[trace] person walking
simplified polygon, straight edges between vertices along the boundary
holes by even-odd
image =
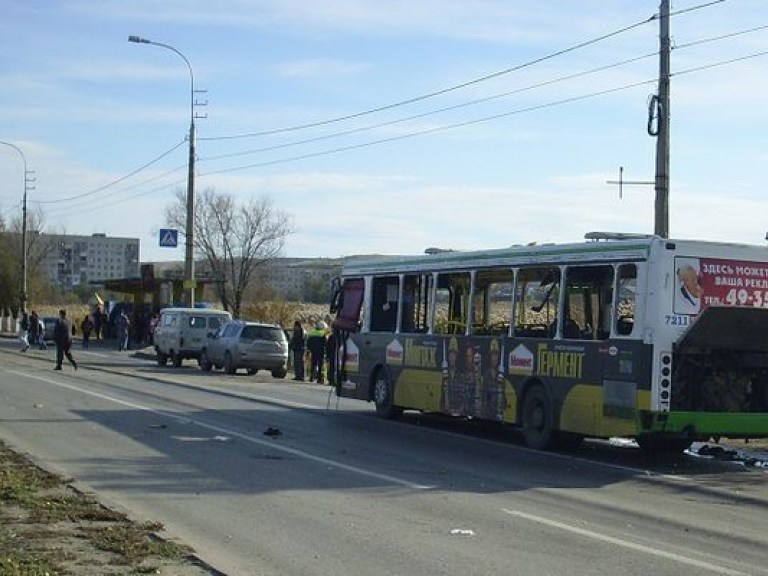
[[[293,332],[289,343],[289,347],[293,355],[294,376],[293,380],[300,381],[304,381],[304,363],[305,341],[305,334],[301,324],[298,320],[294,322]]]
[[[47,350],[46,337],[46,328],[43,319],[38,316],[37,321],[38,321],[39,349],[42,350]]]
[[[326,348],[326,327],[324,322],[318,322],[313,329],[309,333],[307,339],[307,347],[311,355],[311,367],[310,382],[315,380],[320,384],[324,384],[324,376],[323,372]]]
[[[93,323],[90,318],[90,316],[86,314],[82,321],[80,325],[82,336],[82,345],[83,349],[89,349],[89,344],[90,336],[93,329]]]
[[[39,316],[36,311],[33,310],[29,316],[28,327],[28,343],[30,346],[35,345],[39,345],[40,339],[43,335],[40,330],[40,320]]]
[[[102,322],[102,311],[100,306],[96,306],[96,308],[93,314],[93,325],[94,336],[96,340],[101,340],[102,338],[103,323]]]
[[[129,338],[129,331],[130,321],[124,310],[123,310],[117,318],[115,322],[116,323],[118,351],[128,350]]]
[[[22,344],[21,352],[26,352],[29,347],[28,335],[29,325],[29,316],[27,312],[23,310],[19,328],[19,338]]]
[[[54,340],[56,347],[56,363],[55,370],[62,370],[62,365],[63,357],[66,357],[76,371],[78,366],[71,353],[72,337],[72,325],[69,319],[67,319],[65,309],[59,310],[59,316],[54,327]]]

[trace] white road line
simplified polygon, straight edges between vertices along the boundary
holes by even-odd
[[[188,417],[183,417],[158,409],[123,400],[48,378],[17,371],[8,371],[19,376],[33,379],[95,397],[128,407],[160,415],[179,422],[192,423],[206,429],[241,439],[251,443],[293,455],[297,457],[329,466],[355,474],[385,481],[415,490],[432,490],[434,486],[423,485],[393,476],[375,472],[303,451],[278,444],[273,440],[265,440]]]
[[[696,559],[644,545],[584,529],[520,511],[502,508],[501,511],[509,515],[526,519],[530,521],[545,525],[585,537],[655,556],[671,560],[720,574],[725,574],[731,576],[749,576],[749,574],[728,568],[723,566],[702,561]]]
[[[112,357],[110,356],[112,355],[103,353],[95,352],[88,350],[79,349],[74,351],[79,355],[77,356],[81,355],[98,357],[103,358]]]

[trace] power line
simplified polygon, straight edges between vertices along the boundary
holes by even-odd
[[[112,206],[135,200],[139,198],[153,194],[157,192],[163,191],[173,186],[181,186],[186,183],[186,178],[158,186],[124,198],[114,200],[110,202]],[[103,209],[103,205],[99,204],[89,204],[84,206],[68,207],[52,211],[51,214],[61,217],[66,217],[75,214],[84,214],[98,211]],[[186,163],[182,168],[187,168]]]
[[[241,134],[201,137],[197,139],[208,141],[241,139],[293,132],[328,125],[388,110],[422,101],[505,75],[598,43],[636,28],[658,19],[659,15],[655,13],[648,18],[614,31],[532,60],[465,82],[432,92],[363,111],[329,119],[280,128]],[[723,2],[726,0],[713,0],[702,4],[672,12],[670,16],[679,15],[709,7]]]
[[[441,113],[491,101],[561,82],[574,79],[621,66],[658,55],[658,51],[644,55],[636,57],[607,65],[541,82],[502,93],[480,98],[406,117],[311,138],[244,151],[218,155],[201,158],[201,162],[217,160],[276,150],[372,130],[381,128]]]
[[[373,146],[458,128],[525,113],[584,100],[617,92],[644,85],[657,83],[658,79],[654,78],[621,86],[541,104],[493,115],[448,125],[440,126],[378,140],[295,156],[239,166],[201,173],[202,177],[285,163],[340,153]],[[768,51],[762,51],[741,57],[682,70],[670,75],[678,76],[734,63],[761,56],[768,55]]]
[[[210,161],[285,148],[379,128],[481,103],[616,67],[656,55],[658,51],[653,53],[539,83],[514,90],[395,120],[284,144],[205,158],[201,161]],[[366,143],[292,157],[211,172],[202,175],[207,175],[287,162],[346,151],[483,122],[514,114],[518,114],[605,94],[650,82],[644,81],[639,83],[588,95],[579,96],[478,119],[429,129]],[[591,40],[570,47],[526,63],[445,89],[371,110],[310,124],[251,134],[256,135],[273,134],[328,124],[392,108],[455,90],[529,66],[601,41],[656,19],[656,14],[648,19]],[[94,190],[66,198],[49,201],[35,201],[39,204],[55,204],[80,199],[103,191],[124,181],[152,165],[184,144],[183,140],[171,149],[126,175]],[[768,28],[768,24],[744,30],[676,46],[676,50],[728,38]],[[679,75],[763,55],[758,54],[678,72]],[[675,12],[671,15],[677,15],[707,7],[725,1],[717,0],[711,2]],[[124,192],[137,188],[180,169],[176,168],[168,172],[122,190]],[[115,202],[120,203],[175,185],[171,183]],[[204,140],[222,140],[230,137],[211,137]],[[78,210],[88,212],[88,208]]]
[[[471,80],[429,93],[359,112],[339,117],[283,128],[240,134],[205,137],[198,139],[210,141],[238,139],[263,136],[291,132],[328,125],[388,110],[428,99],[464,88],[526,68],[600,42],[628,31],[652,21],[656,18],[656,14],[649,18],[595,38],[574,45],[535,59]]]
[[[115,180],[90,191],[64,198],[53,200],[36,200],[36,204],[54,204],[68,202],[90,196],[103,191],[124,181],[154,164],[177,149],[186,142],[184,140],[138,168]]]
[[[657,18],[655,13],[650,18],[534,60],[441,90],[370,110],[328,120],[287,128],[242,135],[202,138],[200,140],[219,140],[281,133],[338,122],[416,102],[462,88],[522,69],[612,37],[642,25]],[[497,99],[525,91],[586,75],[649,57],[658,54],[654,53],[536,84],[511,91],[395,120],[285,144],[205,158],[201,161],[209,161],[275,150],[371,130]],[[93,190],[69,197],[52,200],[34,200],[38,204],[53,204],[73,201],[99,193],[122,182],[144,170],[183,145],[183,141],[169,150],[122,177]],[[715,41],[767,28],[767,25],[678,46],[677,49],[707,42]],[[711,6],[725,0],[714,1],[674,12],[670,15],[677,15]],[[126,191],[162,177],[162,175],[124,190]]]
[[[657,79],[649,79],[615,88],[541,104],[453,124],[435,127],[405,134],[349,146],[297,156],[213,171],[200,174],[206,176],[283,163],[343,152],[372,146],[453,129],[460,128],[506,117],[539,110],[564,104],[587,99],[624,90],[642,85],[655,83]]]

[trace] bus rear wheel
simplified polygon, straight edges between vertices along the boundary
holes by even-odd
[[[383,418],[392,419],[399,417],[402,413],[402,410],[394,405],[394,393],[393,386],[385,370],[379,370],[375,378],[373,386],[373,399],[375,404],[377,415]]]
[[[555,436],[552,423],[553,417],[550,402],[547,394],[541,385],[535,385],[529,390],[524,399],[522,412],[523,420],[523,432],[526,444],[531,448],[542,450],[548,448],[552,443]]]

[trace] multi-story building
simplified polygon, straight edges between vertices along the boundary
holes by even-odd
[[[331,278],[339,275],[345,259],[313,258],[278,258],[257,269],[254,280],[262,282],[277,293],[290,300],[303,300],[311,296],[318,286],[329,288]]]
[[[50,282],[65,290],[81,285],[103,281],[140,278],[141,272],[139,259],[140,241],[136,238],[109,237],[104,233],[88,236],[66,235],[45,235],[46,254],[42,264]],[[278,258],[257,268],[253,281],[258,282],[290,300],[302,300],[317,296],[318,290],[325,291],[329,285],[331,278],[338,275],[345,259],[315,258]],[[163,262],[152,265],[154,278],[160,280],[183,275],[183,262]],[[197,267],[197,277],[206,277],[206,266],[201,262]]]
[[[89,236],[63,235],[46,235],[47,253],[43,262],[43,266],[50,282],[65,290],[80,285],[104,280],[139,277],[139,254],[140,244],[138,238],[129,238],[109,237],[102,233]]]

